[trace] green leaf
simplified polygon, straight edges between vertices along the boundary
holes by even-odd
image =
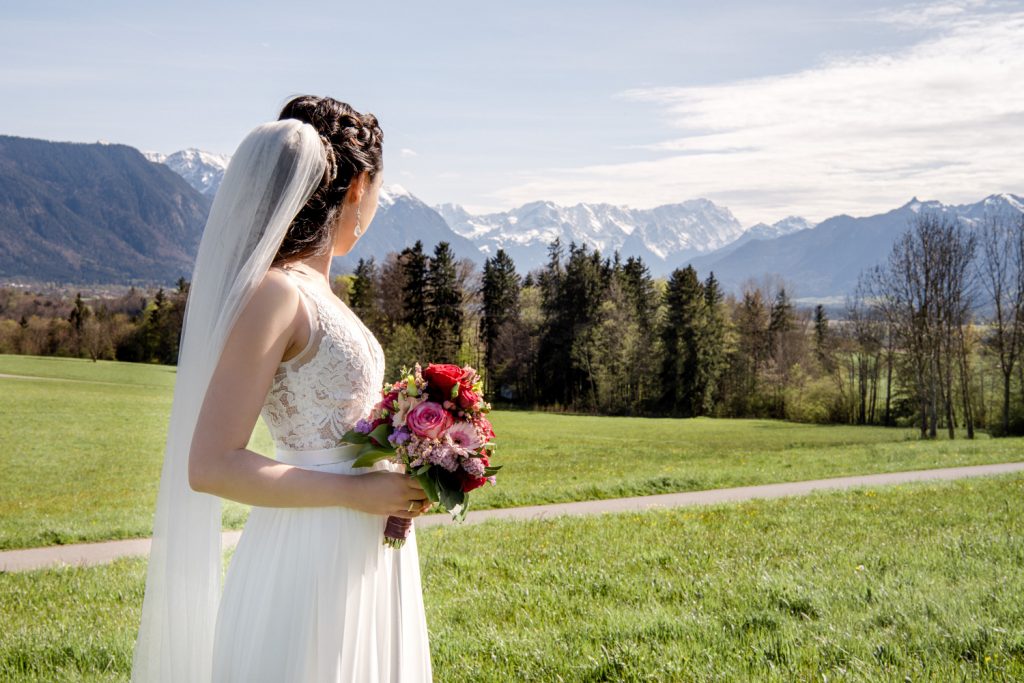
[[[454,488],[447,486],[441,486],[439,492],[441,504],[449,511],[456,506],[464,502],[465,498],[465,493],[459,488]]]
[[[370,432],[368,436],[374,438],[380,447],[386,447],[389,442],[387,439],[391,429],[389,422],[383,422]]]
[[[380,460],[384,459],[393,455],[395,451],[367,444],[360,452],[360,454],[352,463],[352,467],[367,467],[371,466]]]
[[[428,467],[428,471],[416,475],[424,491],[430,500],[435,503],[440,502],[438,488],[436,483],[429,473],[429,465]]]
[[[367,435],[353,430],[347,430],[342,436],[343,441],[356,444],[365,443],[369,440]]]
[[[491,476],[496,474],[498,470],[500,470],[502,466],[490,466],[484,468],[484,476]]]

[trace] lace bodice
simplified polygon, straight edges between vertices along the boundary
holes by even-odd
[[[373,334],[352,311],[335,297],[333,302],[312,283],[284,269],[298,286],[312,326],[309,342],[300,353],[279,365],[261,411],[262,416],[276,444],[291,450],[314,450],[332,448],[342,441],[341,436],[361,418],[366,417],[380,396],[384,380],[384,351]]]

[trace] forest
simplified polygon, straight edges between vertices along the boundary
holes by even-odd
[[[795,306],[795,284],[777,276],[745,281],[738,296],[723,291],[713,272],[699,274],[689,265],[677,268],[666,278],[653,278],[639,257],[604,256],[584,244],[550,242],[546,264],[522,275],[503,249],[486,259],[481,271],[470,259],[456,259],[446,241],[427,252],[421,242],[376,259],[361,259],[353,273],[332,277],[332,289],[375,334],[386,351],[388,379],[413,362],[449,362],[474,365],[485,379],[485,397],[498,407],[579,413],[663,417],[764,417],[820,423],[916,426],[923,437],[973,435],[978,428],[995,435],[1024,433],[1024,216],[990,215],[973,227],[943,213],[921,212],[895,241],[887,260],[862,273],[834,321],[823,306]],[[181,277],[173,290],[135,291],[116,298],[55,300],[12,288],[0,288],[0,353],[66,356],[174,365],[190,283]]]

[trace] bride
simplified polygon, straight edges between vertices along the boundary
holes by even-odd
[[[277,121],[260,124],[244,138],[229,163],[202,235],[186,308],[140,626],[134,654],[132,681],[427,682],[432,676],[415,532],[398,551],[382,544],[387,515],[415,518],[431,507],[419,483],[387,460],[362,470],[350,467],[358,448],[339,438],[380,399],[385,361],[380,344],[359,318],[332,293],[329,283],[330,257],[349,252],[374,217],[382,175],[382,134],[375,117],[328,97],[299,96],[286,103]],[[233,499],[253,506],[221,587],[221,498]],[[246,449],[255,422],[262,415],[274,440],[274,460]]]

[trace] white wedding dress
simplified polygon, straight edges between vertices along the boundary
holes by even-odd
[[[229,566],[217,615],[213,659],[213,682],[354,683],[432,681],[432,674],[414,526],[403,548],[396,550],[382,544],[386,518],[345,507],[273,508],[253,506]],[[289,273],[299,287],[310,320],[315,322],[306,349],[279,366],[261,413],[275,441],[275,458],[300,467],[357,476],[375,470],[401,471],[398,465],[381,460],[371,468],[351,468],[354,446],[338,446],[342,434],[368,413],[379,398],[384,379],[384,354],[377,340],[353,312],[298,272]]]

